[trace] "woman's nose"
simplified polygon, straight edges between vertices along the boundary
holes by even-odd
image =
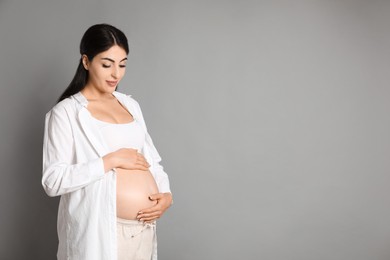
[[[119,69],[115,67],[113,67],[112,73],[112,77],[116,79],[119,77]]]

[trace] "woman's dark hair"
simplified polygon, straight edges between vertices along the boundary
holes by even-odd
[[[109,49],[113,46],[117,45],[123,48],[128,55],[129,51],[127,39],[124,33],[115,27],[108,24],[96,24],[87,29],[83,36],[81,40],[80,47],[80,54],[87,56],[90,62],[96,55]],[[75,94],[82,90],[85,86],[87,82],[88,78],[88,71],[84,67],[82,63],[82,58],[81,56],[78,66],[77,70],[73,79],[69,85],[63,93],[58,100],[58,102]]]

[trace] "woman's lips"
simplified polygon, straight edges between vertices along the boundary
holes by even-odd
[[[105,81],[107,82],[109,86],[114,87],[117,85],[118,81]]]

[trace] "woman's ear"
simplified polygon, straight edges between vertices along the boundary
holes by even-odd
[[[82,62],[85,69],[86,70],[88,70],[89,66],[89,61],[88,57],[84,54],[82,56]]]

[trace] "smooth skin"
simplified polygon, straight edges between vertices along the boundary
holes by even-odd
[[[134,120],[132,116],[118,101],[112,94],[115,91],[116,87],[125,74],[126,69],[127,53],[119,46],[115,45],[106,51],[98,54],[90,61],[86,55],[81,56],[84,68],[88,71],[88,81],[81,93],[89,100],[88,109],[93,116],[98,119],[104,121],[117,124],[127,123]],[[137,170],[146,171],[150,166],[142,154],[138,153],[136,149],[123,148],[108,154],[103,157],[105,172],[107,172],[114,168],[118,168],[128,170]],[[150,196],[149,199],[157,202],[155,206],[141,210],[137,215],[137,219],[144,222],[153,222],[162,216],[172,203],[172,193],[158,193]]]

